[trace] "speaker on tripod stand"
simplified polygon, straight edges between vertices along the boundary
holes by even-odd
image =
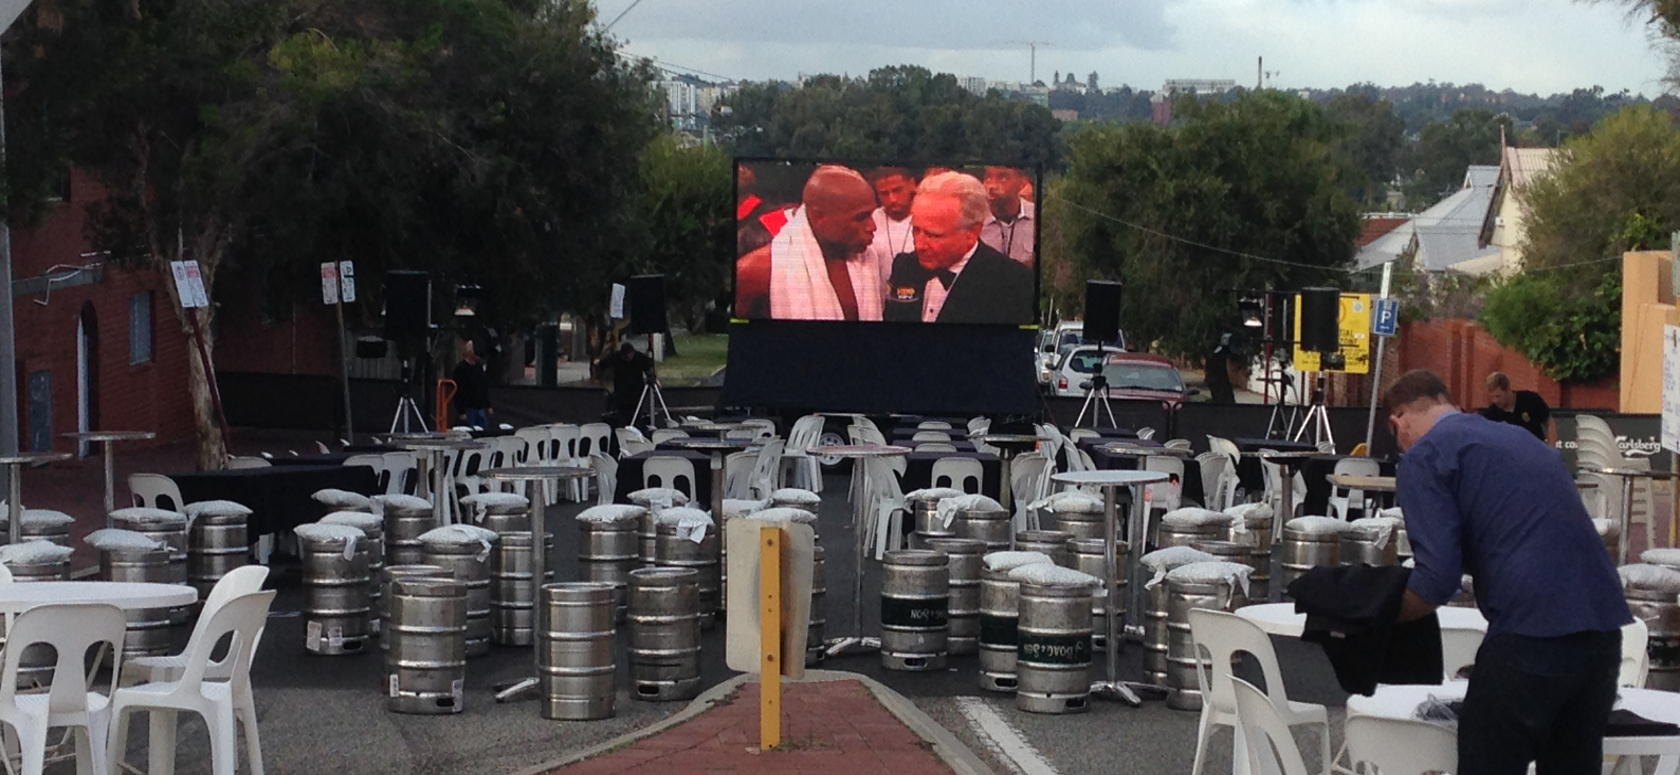
[[[1087,280],[1083,337],[1104,347],[1111,345],[1118,347],[1123,346],[1119,323],[1122,294],[1122,283],[1115,281]],[[1100,364],[1106,362],[1106,352],[1099,349],[1099,367],[1086,388],[1085,400],[1074,426],[1082,426],[1087,412],[1091,413],[1093,428],[1099,424],[1106,413],[1110,427],[1118,427],[1108,398],[1107,381]]]
[[[1340,292],[1334,288],[1303,288],[1300,292],[1300,349],[1319,354],[1321,370],[1316,376],[1311,395],[1311,407],[1293,438],[1298,441],[1312,428],[1315,443],[1335,443],[1324,401],[1324,368],[1339,368],[1338,362],[1346,363],[1342,359],[1339,328]]]
[[[636,335],[650,335],[659,334],[668,334],[669,327],[666,312],[664,275],[639,275],[631,277],[627,289],[630,317],[630,333]],[[647,374],[643,389],[635,410],[627,422],[633,425],[641,416],[642,407],[646,405],[649,428],[658,428],[657,415],[662,410],[667,426],[674,426],[675,422],[667,407],[655,373],[651,371]]]

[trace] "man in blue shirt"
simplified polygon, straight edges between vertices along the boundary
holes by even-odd
[[[1463,572],[1472,576],[1478,605],[1490,624],[1478,653],[1459,725],[1459,775],[1522,775],[1533,761],[1538,775],[1601,772],[1603,730],[1615,698],[1620,658],[1620,627],[1632,621],[1616,571],[1583,506],[1571,477],[1557,452],[1522,428],[1458,411],[1439,376],[1419,369],[1403,375],[1384,396],[1403,455],[1398,468],[1398,493],[1416,563],[1402,602],[1402,621],[1426,616],[1459,591]]]

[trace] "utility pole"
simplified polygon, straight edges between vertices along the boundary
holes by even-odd
[[[8,219],[0,213],[0,455],[16,455],[20,449],[18,421],[19,411],[19,398],[16,379],[16,354],[15,349],[13,272]],[[7,30],[22,11],[27,0],[0,0],[0,34]],[[0,104],[0,164],[5,160],[4,116],[3,104]],[[6,469],[0,469],[0,491],[9,491],[10,475]],[[11,504],[15,510],[19,504]]]
[[[1008,41],[998,41],[998,45],[1028,46],[1030,52],[1029,85],[1037,82],[1036,75],[1036,49],[1041,46],[1047,47],[1052,45],[1051,41],[1029,40],[1012,40]]]
[[[1257,58],[1257,75],[1256,90],[1258,91],[1264,89],[1264,83],[1263,56]]]

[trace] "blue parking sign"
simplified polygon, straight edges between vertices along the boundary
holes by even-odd
[[[1372,333],[1379,336],[1394,336],[1397,332],[1399,309],[1399,300],[1390,298],[1381,298],[1373,300]]]

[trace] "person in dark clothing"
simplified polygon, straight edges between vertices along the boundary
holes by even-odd
[[[654,373],[654,361],[647,355],[637,351],[630,342],[624,341],[618,350],[613,351],[602,357],[596,366],[603,371],[611,370],[613,374],[612,400],[621,423],[631,426],[635,421],[635,411],[646,384],[656,381]]]
[[[489,397],[489,380],[484,362],[478,355],[472,338],[461,340],[461,361],[456,364],[451,376],[457,387],[454,402],[457,414],[463,416],[465,424],[479,428],[488,428],[491,409]]]
[[[1210,396],[1210,402],[1215,403],[1230,404],[1235,403],[1234,388],[1229,372],[1229,361],[1236,356],[1232,334],[1223,333],[1219,343],[1205,362],[1205,380]]]
[[[1490,404],[1479,413],[1487,419],[1516,425],[1526,429],[1542,441],[1547,441],[1549,434],[1550,408],[1538,393],[1528,390],[1512,391],[1509,377],[1501,372],[1492,372],[1486,380]]]
[[[1490,625],[1477,656],[1460,718],[1458,775],[1521,775],[1533,761],[1539,773],[1599,773],[1603,732],[1616,695],[1622,627],[1632,621],[1615,568],[1576,492],[1574,480],[1556,451],[1527,431],[1456,410],[1441,378],[1419,369],[1403,375],[1384,395],[1390,421],[1404,454],[1397,469],[1397,490],[1416,564],[1400,604],[1402,622],[1427,616],[1459,591],[1463,572],[1473,577],[1477,603]]]

